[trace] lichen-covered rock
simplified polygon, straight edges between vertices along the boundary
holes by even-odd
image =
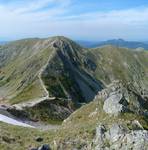
[[[131,149],[136,150],[147,150],[148,146],[148,131],[146,130],[129,130],[127,127],[116,123],[117,124],[114,124],[110,127],[102,125],[97,127],[96,130],[96,137],[94,141],[95,148],[93,149],[98,150],[120,150],[127,150]]]
[[[118,124],[113,124],[111,128],[106,132],[106,137],[108,140],[109,141],[112,143],[114,143],[123,138],[125,133],[125,132],[128,130],[124,128],[120,125]]]

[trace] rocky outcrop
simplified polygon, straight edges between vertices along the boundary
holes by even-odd
[[[106,86],[106,88],[99,92],[98,93],[95,98],[96,100],[98,99],[102,99],[104,104],[103,105],[103,109],[107,114],[114,115],[118,115],[125,112],[143,113],[143,114],[145,113],[146,115],[146,111],[143,104],[144,103],[146,102],[146,99],[143,99],[142,96],[135,94],[135,92],[128,89],[128,87],[124,87],[121,81],[117,80],[115,80],[110,84]]]
[[[128,105],[128,103],[126,99],[124,98],[122,94],[118,93],[114,93],[114,94],[110,96],[110,97],[105,100],[103,108],[106,113],[111,114],[117,115],[122,112],[126,112],[128,110],[126,106]]]
[[[103,99],[104,102],[103,109],[106,113],[113,115],[118,115],[119,113],[128,111],[128,107],[127,107],[129,103],[128,93],[126,89],[123,86],[121,82],[117,80],[118,81],[114,81],[103,90],[98,93],[98,95],[94,98],[97,99]]]
[[[71,149],[80,150],[131,150],[129,149],[138,150],[147,150],[148,144],[148,135],[147,116],[145,115],[147,111],[141,104],[146,100],[142,98],[140,102],[138,98],[140,96],[133,91],[130,91],[128,87],[121,82],[123,81],[115,80],[104,89],[97,94],[93,102],[89,103],[90,104],[85,105],[75,112],[67,119],[63,122],[63,128],[73,130],[74,127],[80,132],[74,131],[74,138],[70,135],[56,143],[60,146],[59,150],[67,150]],[[93,128],[93,131],[89,131]],[[75,139],[75,135],[79,135],[76,137]]]
[[[104,125],[99,125],[96,129],[96,137],[94,141],[95,147],[94,149],[97,150],[113,150],[111,149],[118,150],[132,149],[135,150],[147,150],[148,144],[148,131],[146,130],[138,129],[140,130],[130,130],[126,127],[122,125],[118,124],[114,124],[110,127],[108,127]]]
[[[143,103],[144,99],[141,99],[140,103],[138,100],[138,95],[136,95],[133,91],[129,91],[129,89],[124,87],[121,81],[113,81],[112,83],[108,85],[105,89],[98,93],[98,94],[95,98],[95,100],[100,100],[100,98],[103,102],[103,111],[107,114],[116,118],[116,120],[109,124],[110,123],[103,124],[103,123],[96,127],[96,136],[94,142],[95,148],[93,149],[98,150],[122,150],[129,149],[138,150],[142,149],[143,150],[147,150],[148,144],[148,131],[143,128],[143,127],[138,120],[132,120],[133,118],[128,117],[128,114],[138,114],[144,117],[145,117],[146,111],[148,110],[145,110],[141,103]],[[125,116],[127,121],[121,119],[121,115],[125,113],[128,113]],[[102,120],[99,121],[102,122]]]

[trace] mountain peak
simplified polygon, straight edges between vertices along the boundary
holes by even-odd
[[[67,38],[68,37],[60,36],[53,36],[55,37],[50,37],[46,39],[50,41],[56,42],[59,41],[57,42],[61,41],[64,42],[73,41]]]
[[[108,41],[114,42],[125,42],[125,40],[120,38],[118,39],[112,39],[107,41],[110,42]]]

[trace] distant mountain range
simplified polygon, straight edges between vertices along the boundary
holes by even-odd
[[[100,47],[106,45],[111,45],[121,47],[135,49],[139,48],[143,49],[148,50],[148,41],[144,42],[134,41],[127,41],[123,39],[110,39],[112,40],[102,41],[86,41],[80,40],[76,41],[77,43],[83,47],[87,48],[91,48]],[[8,43],[8,41],[0,41],[0,45],[3,45]]]
[[[9,42],[5,41],[0,41],[0,45],[3,45]]]
[[[77,42],[77,43],[83,47],[90,48],[92,48],[97,47],[100,42],[96,41],[86,41],[80,40],[75,42]]]
[[[113,40],[101,41],[103,42],[99,41],[101,42],[97,42],[81,41],[77,41],[80,45],[85,47],[90,48],[99,47],[105,45],[111,45],[120,47],[124,47],[133,49],[142,48],[147,50],[148,48],[148,42],[142,42],[132,41],[128,41],[121,39],[111,39]]]

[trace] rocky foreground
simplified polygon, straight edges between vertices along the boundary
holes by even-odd
[[[128,150],[132,149],[135,150],[147,150],[148,146],[148,113],[146,107],[146,103],[145,99],[140,98],[140,101],[137,95],[133,92],[123,85],[121,81],[114,81],[101,91],[97,94],[92,102],[88,104],[83,106],[75,112],[63,122],[62,126],[55,132],[57,132],[49,143],[43,144],[37,147],[28,148],[28,150],[72,150],[119,150],[119,149],[123,150],[127,149]],[[44,135],[39,136],[41,137],[36,137],[36,141],[43,143]],[[8,110],[11,108],[7,108]]]
[[[58,141],[59,140],[55,140],[50,146],[46,145],[32,150],[49,150],[53,149],[62,150],[69,150],[67,149],[76,150],[132,150],[130,149],[137,150],[147,150],[148,146],[148,125],[147,118],[148,118],[146,109],[143,108],[141,103],[135,100],[135,103],[132,103],[132,96],[136,100],[136,95],[134,97],[133,93],[128,91],[122,84],[120,81],[115,81],[109,85],[97,95],[92,103],[84,106],[74,113],[67,119],[64,122],[61,130],[64,129],[69,131],[69,126],[73,126],[73,130],[77,130],[77,123],[79,127],[83,124],[83,128],[88,128],[86,122],[91,122],[94,128],[92,136],[90,137],[85,129],[74,136],[77,137],[72,137],[73,135],[66,137],[67,135]],[[85,110],[85,113],[79,113]]]
[[[144,129],[144,128],[141,123],[137,120],[132,119],[131,121],[130,118],[126,125],[124,124],[125,122],[114,123],[110,125],[106,124],[99,124],[96,129],[96,137],[94,141],[96,147],[94,148],[97,150],[106,150],[115,149],[115,150],[119,149],[123,150],[127,149],[140,150],[138,149],[146,150],[148,147],[148,131]],[[109,86],[106,90],[99,93],[98,97],[103,95],[100,94],[106,94],[102,96],[105,98],[103,109],[107,114],[112,115],[119,115],[122,113],[134,113],[136,114],[145,116],[146,119],[148,116],[143,112],[139,101],[139,105],[135,106],[135,110],[131,108],[130,107],[130,98],[131,98],[128,92],[122,85],[120,82],[115,83],[115,82]],[[141,109],[141,113],[137,111]],[[107,91],[108,93],[109,91],[108,96],[107,95]]]

